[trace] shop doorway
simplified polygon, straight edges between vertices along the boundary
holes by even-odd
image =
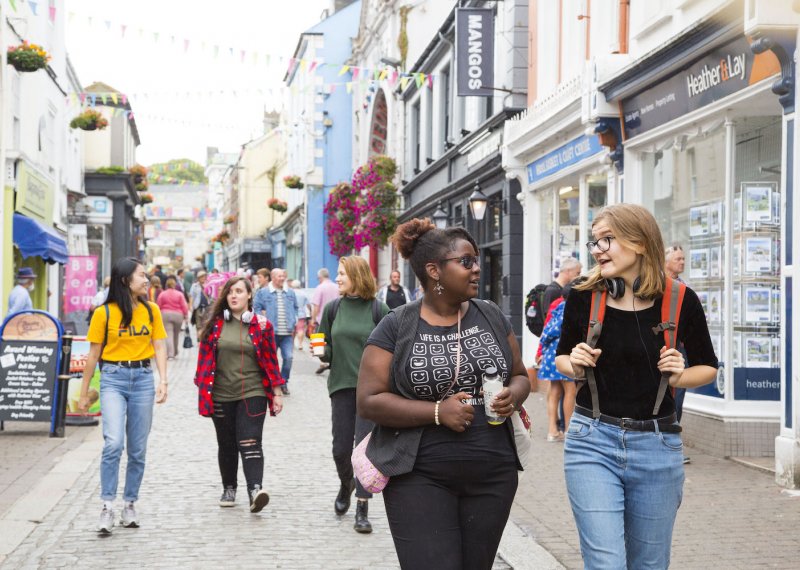
[[[480,298],[486,300],[490,300],[501,307],[503,293],[502,288],[503,265],[502,258],[502,248],[498,247],[496,248],[487,248],[483,250],[481,272],[481,291]]]

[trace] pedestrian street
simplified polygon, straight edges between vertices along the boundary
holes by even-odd
[[[196,349],[181,352],[175,361],[169,362],[170,393],[167,403],[156,408],[148,449],[147,465],[138,506],[142,527],[133,530],[116,525],[111,536],[101,537],[95,531],[101,506],[99,495],[99,464],[102,441],[97,437],[97,457],[54,509],[3,563],[1,568],[179,568],[395,569],[399,567],[380,495],[370,502],[370,519],[375,530],[369,536],[353,532],[355,498],[346,516],[338,518],[332,508],[339,484],[331,454],[330,406],[324,377],[312,374],[318,364],[305,353],[296,351],[291,397],[286,398],[285,410],[276,418],[267,417],[264,430],[265,473],[263,482],[271,500],[260,514],[249,513],[241,467],[236,507],[222,509],[218,505],[221,488],[216,459],[217,446],[212,420],[198,416],[196,404],[197,392],[193,383]],[[499,556],[494,568],[498,570],[510,568]],[[123,452],[119,492],[124,482],[125,456]],[[115,509],[118,518],[122,500],[118,498]]]

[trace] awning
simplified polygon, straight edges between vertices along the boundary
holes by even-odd
[[[13,242],[19,248],[23,258],[38,256],[51,263],[67,264],[68,259],[68,251],[66,241],[56,230],[33,219],[14,212],[13,221]]]

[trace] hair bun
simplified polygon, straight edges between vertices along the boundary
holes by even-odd
[[[409,259],[415,248],[418,240],[428,232],[437,228],[429,218],[419,219],[421,218],[415,218],[398,226],[390,240],[404,259]]]

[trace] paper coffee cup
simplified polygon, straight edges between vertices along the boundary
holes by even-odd
[[[312,354],[315,356],[323,356],[324,354],[325,348],[325,344],[323,343],[321,344],[312,344]]]

